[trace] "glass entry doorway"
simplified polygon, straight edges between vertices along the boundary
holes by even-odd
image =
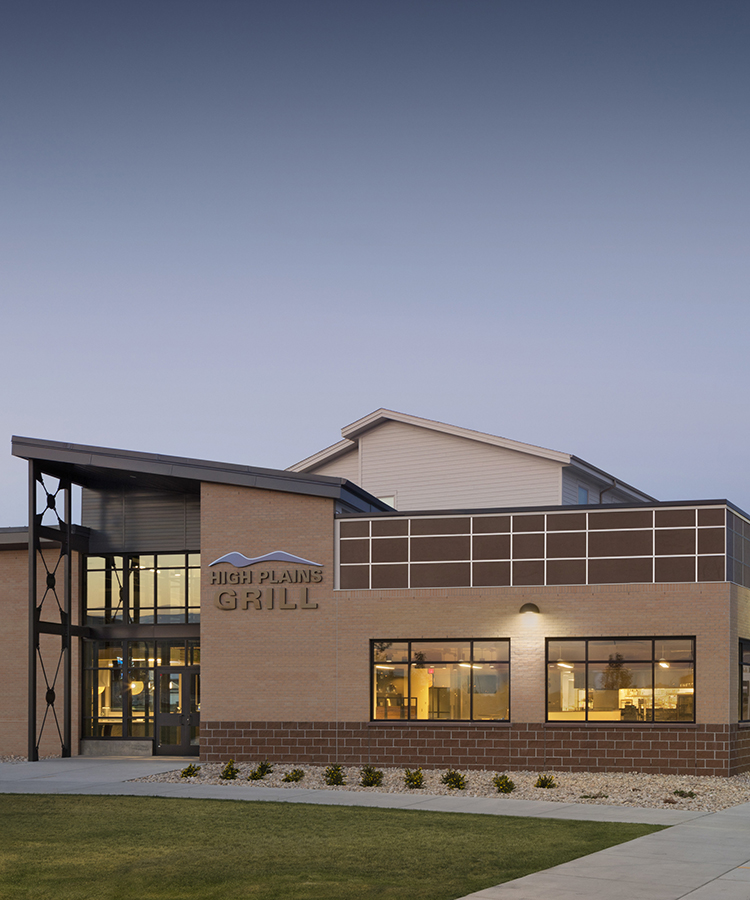
[[[180,667],[156,667],[156,718],[155,755],[199,755],[200,705],[200,672],[199,667],[190,666]]]

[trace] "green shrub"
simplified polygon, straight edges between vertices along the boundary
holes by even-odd
[[[190,764],[180,772],[182,778],[194,777],[198,775],[201,770],[201,766],[193,764]]]
[[[323,778],[326,784],[334,786],[339,785],[343,785],[346,783],[341,765],[337,764],[329,765],[325,770]]]
[[[673,792],[673,794],[682,798],[691,798],[689,799],[695,798],[696,794],[691,790],[686,791],[684,790],[678,789]]]
[[[608,798],[608,794],[600,792],[590,794],[584,794],[580,795],[580,799],[603,799]]]
[[[540,774],[535,784],[535,787],[548,789],[551,788],[556,788],[557,786],[553,776],[551,775]]]
[[[514,782],[506,775],[502,774],[498,774],[491,780],[499,793],[511,793],[515,788]]]
[[[450,769],[441,776],[441,783],[445,785],[450,789],[461,790],[466,788],[467,782],[466,777],[457,771],[452,769]]]
[[[404,776],[404,783],[407,788],[416,789],[421,789],[424,785],[424,776],[421,766],[415,770],[406,769]]]
[[[258,764],[258,766],[249,773],[248,780],[254,781],[263,779],[266,774],[270,774],[273,770],[272,766],[266,759]]]
[[[361,770],[360,777],[361,786],[370,787],[380,786],[383,780],[384,774],[383,772],[369,765],[365,765]]]
[[[236,780],[239,770],[235,764],[233,759],[230,759],[223,768],[220,774],[220,778],[223,780]]]
[[[304,770],[296,768],[290,771],[283,776],[282,782],[287,783],[295,783],[300,781],[304,778],[305,774]]]

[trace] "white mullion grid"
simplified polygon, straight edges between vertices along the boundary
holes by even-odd
[[[474,561],[473,554],[473,535],[474,537],[473,525],[474,517],[469,515],[469,525],[470,547],[469,564],[470,562],[470,576],[469,587],[473,587],[473,565]]]
[[[698,567],[699,563],[698,548],[698,509],[697,506],[694,510],[694,522],[693,529],[695,537],[695,556],[694,579],[695,583],[698,583],[699,579],[699,572]]]
[[[585,528],[585,565],[586,569],[585,576],[585,584],[589,586],[589,515],[590,515],[588,511],[584,512],[586,525]]]
[[[410,516],[407,521],[407,589],[411,589],[411,525],[412,519]]]
[[[372,548],[372,522],[371,518],[368,522],[368,547],[369,551],[368,558],[368,578],[369,590],[372,590],[372,555],[373,557]]]
[[[543,543],[544,565],[544,586],[547,586],[547,564],[548,560],[547,555],[547,515],[545,512],[544,517],[544,526]]]
[[[509,525],[510,529],[510,552],[509,550],[510,559],[509,586],[514,586],[513,574],[514,558],[514,515],[511,513],[509,517],[510,521]]]
[[[655,561],[656,557],[655,548],[655,536],[656,532],[655,521],[655,510],[652,508],[651,513],[652,522],[651,523],[652,545],[652,584],[656,584],[655,571]]]

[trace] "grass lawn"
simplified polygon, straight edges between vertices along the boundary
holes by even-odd
[[[395,900],[449,900],[654,831],[659,827],[633,824],[619,824],[259,802],[153,798],[0,794],[0,898],[18,900],[229,900],[355,900],[362,897]]]

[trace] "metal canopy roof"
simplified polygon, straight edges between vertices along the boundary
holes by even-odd
[[[293,473],[287,471],[211,461],[53,441],[19,436],[12,436],[12,454],[17,457],[43,463],[43,470],[56,477],[69,478],[73,483],[94,489],[113,487],[199,493],[201,482],[226,484],[330,498],[344,503],[354,511],[389,511],[390,507],[345,478]]]

